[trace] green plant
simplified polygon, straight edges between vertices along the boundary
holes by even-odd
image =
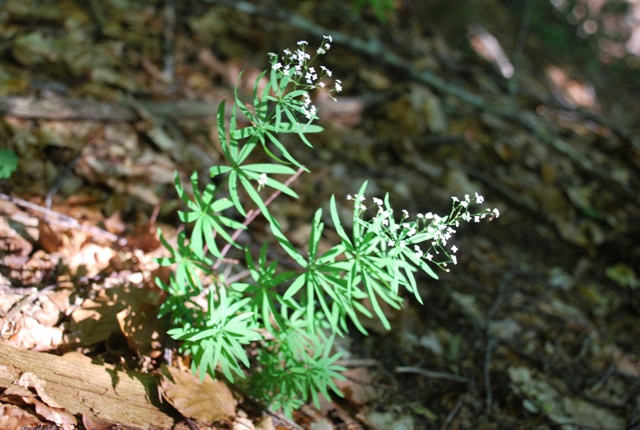
[[[171,315],[173,327],[168,333],[181,342],[182,351],[192,356],[193,371],[214,376],[217,368],[230,380],[246,377],[245,368],[251,367],[251,394],[288,414],[311,398],[317,404],[319,395],[341,394],[333,381],[341,378],[342,368],[336,363],[341,354],[332,352],[333,338],[346,334],[350,325],[367,334],[359,318],[376,316],[388,330],[390,326],[379,301],[395,308],[402,307],[402,290],[406,290],[421,301],[416,275],[420,270],[437,279],[434,268],[456,263],[456,247],[446,245],[460,222],[498,216],[497,210],[485,210],[476,214],[469,213],[470,203],[482,203],[482,196],[454,199],[451,212],[443,217],[433,214],[419,214],[413,221],[406,210],[396,219],[387,194],[384,199],[372,198],[370,207],[365,205],[366,181],[352,198],[353,210],[348,229],[340,216],[335,196],[330,199],[329,216],[340,241],[327,250],[320,249],[324,226],[321,208],[317,210],[312,221],[308,244],[304,252],[293,245],[269,209],[270,200],[281,193],[294,198],[299,196],[288,186],[305,169],[281,141],[284,134],[294,134],[311,147],[306,135],[322,131],[313,121],[318,118],[309,92],[316,89],[339,93],[341,81],[335,80],[331,91],[327,86],[332,73],[324,65],[314,69],[311,63],[330,48],[331,36],[325,36],[313,59],[306,51],[307,42],[299,42],[295,52],[285,50],[283,59],[270,53],[271,67],[256,79],[251,103],[245,104],[236,90],[229,121],[225,121],[225,104],[221,104],[217,114],[218,137],[227,165],[212,166],[210,173],[219,183],[200,187],[196,172],[191,177],[192,195],[187,194],[176,173],[175,188],[186,204],[186,210],[179,212],[180,220],[190,227],[179,233],[174,246],[160,234],[160,239],[171,255],[158,260],[161,265],[175,267],[168,282],[156,281],[167,294],[160,316]],[[260,212],[266,220],[276,242],[299,269],[283,270],[269,256],[267,243],[256,256],[248,246],[237,243],[236,238]],[[243,251],[247,269],[225,279],[220,273],[220,265],[239,265],[225,259],[231,246]],[[270,159],[271,163],[252,163],[251,157],[259,146]],[[238,127],[238,109],[251,124]],[[268,199],[263,198],[267,187],[275,191]],[[242,223],[233,219],[234,214],[246,217]],[[205,304],[199,299],[204,293],[208,298]],[[363,304],[366,299],[370,304],[370,309]]]
[[[14,152],[10,150],[4,149],[0,149],[0,179],[6,179],[10,177],[17,167],[18,158]]]
[[[388,20],[388,15],[395,9],[393,0],[354,0],[354,4],[358,12],[362,12],[362,10],[365,6],[369,5],[374,13],[379,22],[386,24]]]

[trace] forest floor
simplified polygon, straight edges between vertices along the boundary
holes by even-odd
[[[0,147],[16,152],[20,163],[10,179],[0,181],[0,428],[113,428],[510,429],[640,429],[640,193],[639,84],[632,69],[583,55],[587,47],[552,47],[539,29],[552,27],[552,6],[539,2],[511,84],[504,76],[506,62],[490,62],[477,53],[500,59],[491,45],[490,30],[510,53],[516,49],[521,17],[495,1],[440,30],[416,2],[404,2],[384,25],[372,13],[357,14],[341,1],[232,2],[167,2],[6,0],[0,5]],[[176,238],[180,201],[173,186],[175,170],[184,181],[196,170],[202,179],[221,158],[214,117],[220,100],[232,101],[237,79],[240,94],[249,94],[256,76],[269,65],[267,53],[294,47],[298,39],[318,43],[326,30],[335,44],[323,60],[344,87],[336,102],[314,94],[324,132],[313,136],[314,150],[299,144],[291,150],[312,171],[292,184],[302,202],[279,197],[271,207],[295,240],[305,241],[316,208],[354,193],[368,179],[371,196],[389,193],[394,204],[412,213],[449,212],[451,197],[478,192],[502,215],[489,223],[463,225],[454,239],[459,263],[438,280],[420,279],[424,306],[408,297],[403,311],[388,310],[392,331],[368,321],[368,338],[354,333],[338,342],[349,379],[341,385],[345,396],[299,410],[292,421],[266,411],[217,382],[207,381],[204,397],[188,398],[201,384],[175,371],[188,363],[166,339],[164,322],[156,319],[161,293],[154,280],[167,274],[153,259],[166,255],[156,235],[159,227],[170,241]],[[267,238],[264,222],[257,219],[245,240],[258,246]],[[441,36],[472,22],[484,24],[462,38]],[[211,418],[188,402],[204,402]],[[177,385],[168,387],[166,372],[171,372]]]

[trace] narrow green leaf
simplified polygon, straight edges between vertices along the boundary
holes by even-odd
[[[379,304],[375,293],[372,285],[372,281],[368,274],[363,270],[362,276],[363,282],[367,292],[370,302],[375,313],[380,320],[383,326],[386,330],[390,330],[390,325]]]
[[[330,209],[331,215],[335,230],[339,236],[345,248],[349,251],[353,251],[354,247],[349,237],[342,226],[338,212],[337,206],[335,200],[335,195],[332,195],[330,202]]]
[[[269,140],[280,152],[286,160],[298,167],[303,167],[287,150],[281,142],[270,132],[266,132],[266,135]],[[280,158],[276,156],[265,146],[265,149],[270,156],[272,158],[281,163],[285,163]]]
[[[294,281],[288,288],[283,297],[284,300],[287,301],[291,299],[306,283],[306,272],[297,277]]]
[[[210,172],[210,176],[213,177],[227,173],[235,169],[231,166],[226,166],[218,165],[220,166],[215,166],[211,167]]]
[[[275,174],[286,174],[290,175],[295,173],[297,171],[290,167],[286,166],[278,165],[270,163],[257,163],[243,166],[243,170],[246,170],[258,173]]]

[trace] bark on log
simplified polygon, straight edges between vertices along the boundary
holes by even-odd
[[[78,416],[87,415],[103,422],[118,424],[125,428],[145,430],[164,429],[177,429],[186,430],[187,426],[171,415],[171,406],[159,402],[156,378],[150,374],[117,371],[108,365],[97,365],[75,358],[21,350],[0,342],[0,392],[15,383],[23,372],[29,372],[34,374],[45,383],[44,389],[47,395],[72,414]]]

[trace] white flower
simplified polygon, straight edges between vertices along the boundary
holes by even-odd
[[[306,46],[308,43],[308,42],[304,40],[301,40],[297,42],[298,47],[299,46],[304,46],[302,45]]]
[[[323,35],[323,39],[328,40],[330,42],[332,42],[332,36],[330,35]]]
[[[329,77],[333,76],[332,75],[332,71],[330,70],[324,66],[320,66],[320,69]]]
[[[313,67],[310,67],[305,75],[306,82],[309,84],[313,84],[313,83],[317,78],[317,73],[316,75]]]
[[[327,53],[326,52],[323,48],[319,48],[318,47],[317,52],[319,55],[323,55]]]
[[[387,244],[390,248],[391,247],[395,245],[395,241],[390,239]]]
[[[426,258],[427,260],[431,261],[433,259],[433,255],[429,253],[427,253]]]
[[[306,91],[304,94],[303,92],[304,106],[307,107],[311,104],[311,99],[308,93]]]
[[[476,203],[480,204],[484,202],[484,197],[478,194],[478,192],[476,192],[475,195],[476,199]]]
[[[342,90],[341,82],[340,80],[336,80],[335,83],[335,88],[336,92],[341,92]]]
[[[311,105],[310,108],[304,107],[303,106],[303,111],[307,119],[311,120],[315,117],[317,110],[316,106]]]
[[[451,250],[454,254],[455,253],[459,250],[458,249],[454,244],[451,248]]]
[[[459,199],[457,197],[453,196],[451,197],[454,202],[459,202]]]
[[[282,64],[280,62],[276,62],[278,63],[273,64],[272,68],[274,69],[272,70],[280,70],[278,69],[282,68]]]
[[[348,194],[346,198],[348,200],[353,200],[353,198],[351,194]]]
[[[374,197],[373,196],[373,201],[376,205],[380,206],[384,203],[383,202],[380,198]]]
[[[267,181],[267,175],[264,173],[262,173],[258,181],[259,189],[260,189],[266,185]]]
[[[300,64],[304,64],[304,63],[306,59],[310,59],[310,55],[305,52],[305,51],[299,49],[297,50],[296,51],[295,56]]]
[[[452,254],[451,259],[454,265],[457,265],[457,259],[455,255],[453,255]]]
[[[500,215],[500,213],[498,209],[496,207],[495,209],[494,207],[493,212],[496,218],[498,218]]]
[[[423,252],[418,245],[415,245],[414,248],[415,252],[415,256],[418,258],[421,258],[423,256]]]

